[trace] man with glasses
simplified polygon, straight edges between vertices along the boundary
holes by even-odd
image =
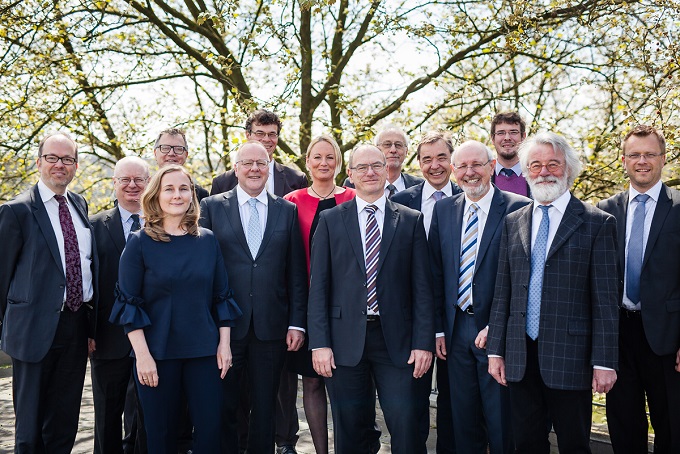
[[[212,230],[220,245],[235,299],[243,314],[231,331],[231,349],[233,357],[233,367],[224,379],[224,388],[223,441],[221,452],[231,454],[238,453],[237,416],[242,375],[247,372],[247,387],[250,391],[250,401],[247,410],[250,423],[245,437],[247,452],[255,454],[272,454],[275,444],[275,405],[286,351],[296,351],[302,346],[305,336],[308,288],[305,253],[297,219],[297,208],[294,204],[272,194],[265,189],[268,176],[269,157],[266,148],[260,142],[250,141],[241,146],[234,157],[235,169],[238,185],[230,191],[207,198],[201,204],[201,226]]]
[[[582,167],[579,157],[562,136],[547,131],[526,140],[519,149],[520,164],[534,195],[534,202],[506,216],[500,243],[500,255],[487,342],[490,373],[499,384],[509,387],[513,435],[518,453],[549,453],[550,447],[546,414],[550,417],[561,452],[590,452],[591,404],[592,392],[607,393],[615,386],[618,363],[618,313],[616,263],[616,221],[614,217],[572,196],[569,191]]]
[[[164,130],[160,133],[154,145],[154,155],[159,168],[169,164],[175,164],[184,166],[188,156],[188,145],[186,139],[186,134],[184,130],[176,128],[172,128]],[[199,185],[194,180],[195,191],[199,202],[204,198],[208,197],[208,191]]]
[[[617,453],[631,453],[648,452],[648,423],[644,401],[648,404],[650,421],[654,432],[654,452],[680,452],[680,319],[680,206],[680,193],[661,182],[662,171],[666,161],[666,142],[662,132],[650,126],[638,125],[627,133],[622,143],[623,152],[622,161],[630,182],[629,189],[599,203],[599,207],[617,218],[619,257],[619,294],[620,310],[619,333],[620,363],[617,383],[607,397],[607,420],[613,449]]]
[[[497,159],[491,182],[495,184],[499,189],[530,197],[531,195],[530,189],[520,167],[518,153],[519,146],[526,137],[526,124],[517,112],[503,112],[494,116],[491,123],[491,138],[496,150]]]
[[[490,181],[496,163],[491,150],[479,141],[468,141],[459,146],[453,154],[454,175],[464,193],[443,200],[435,205],[429,239],[434,280],[435,303],[438,309],[437,330],[441,334],[437,339],[437,355],[448,372],[451,385],[449,406],[452,410],[453,420],[448,427],[438,427],[438,433],[449,431],[454,433],[456,452],[485,454],[488,448],[491,453],[514,453],[510,425],[510,411],[508,391],[488,374],[488,362],[485,347],[498,263],[500,239],[505,216],[530,203],[530,199],[508,192],[498,190]]]
[[[121,417],[125,408],[126,420],[130,422],[136,409],[132,398],[126,408],[126,393],[131,376],[133,363],[130,353],[131,346],[127,337],[120,327],[112,325],[108,320],[113,306],[115,289],[118,278],[119,260],[129,234],[143,227],[143,218],[141,205],[141,197],[149,178],[149,165],[137,156],[124,157],[115,164],[113,182],[116,204],[112,209],[103,211],[90,218],[97,246],[97,253],[99,260],[99,308],[97,320],[97,340],[96,349],[90,358],[95,418],[94,452],[100,454],[118,454],[124,452],[121,434]],[[133,439],[133,443],[135,434],[129,434]]]
[[[311,252],[310,290],[308,312],[310,344],[314,370],[325,378],[333,413],[335,452],[339,454],[366,453],[372,448],[369,434],[373,431],[374,399],[376,389],[390,435],[392,453],[426,453],[425,441],[419,432],[423,415],[417,402],[421,396],[419,382],[431,366],[435,337],[431,278],[426,237],[421,213],[390,201],[385,195],[386,163],[384,154],[374,145],[359,145],[350,156],[348,166],[350,179],[356,187],[357,195],[355,199],[321,213]]]
[[[245,122],[246,139],[260,142],[266,148],[269,158],[268,177],[266,189],[271,193],[281,197],[297,189],[306,188],[308,184],[306,175],[298,170],[282,165],[274,160],[274,156],[282,126],[280,119],[274,112],[261,109],[252,113]],[[213,179],[210,195],[219,194],[233,189],[238,183],[235,171],[231,169]]]
[[[421,183],[423,179],[402,172],[403,166],[408,150],[408,139],[404,131],[394,126],[390,126],[381,131],[376,137],[375,144],[383,153],[385,157],[387,166],[386,169],[385,192],[386,196],[390,198],[399,192]],[[355,187],[348,176],[343,185],[352,188]]]
[[[57,132],[43,138],[38,147],[37,167],[40,177],[37,184],[11,201],[0,206],[0,237],[4,243],[0,257],[0,321],[2,349],[12,358],[12,380],[15,417],[15,453],[71,453],[76,435],[88,353],[88,338],[94,339],[96,308],[96,284],[97,262],[93,233],[87,217],[87,204],[81,196],[66,189],[76,174],[78,158],[78,146],[67,133]]]

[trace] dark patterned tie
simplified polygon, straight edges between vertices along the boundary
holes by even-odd
[[[130,236],[135,232],[140,230],[141,228],[140,218],[139,214],[133,214],[129,217],[133,220],[130,232],[126,241],[129,240]]]
[[[395,185],[391,184],[389,184],[388,183],[387,188],[389,192],[388,198],[390,198],[397,193],[397,189]]]
[[[375,205],[367,205],[365,208],[368,214],[366,225],[365,239],[366,253],[365,259],[367,283],[367,307],[376,314],[378,310],[377,291],[377,272],[379,257],[381,236],[375,215],[377,208]]]
[[[508,177],[514,176],[515,174],[513,170],[508,168],[504,168],[499,172]]]
[[[54,197],[59,204],[59,218],[64,240],[64,248],[66,269],[65,271],[67,288],[65,306],[75,313],[80,308],[83,302],[83,294],[82,273],[79,248],[77,236],[70,212],[65,197],[61,195],[55,195]]]

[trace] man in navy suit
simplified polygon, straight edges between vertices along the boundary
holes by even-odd
[[[88,338],[94,338],[94,322],[96,315],[96,285],[97,261],[93,235],[87,216],[87,206],[84,198],[66,189],[76,173],[78,156],[77,145],[68,134],[59,132],[47,136],[39,143],[37,165],[41,178],[35,186],[0,207],[0,236],[4,243],[0,261],[0,313],[2,349],[12,358],[13,396],[15,415],[15,453],[70,453],[75,441],[88,352]]]
[[[124,452],[121,434],[121,417],[125,407],[126,413],[126,420],[131,421],[136,410],[134,403],[136,399],[131,399],[129,405],[125,405],[127,388],[131,377],[133,361],[130,355],[131,344],[120,326],[113,325],[108,321],[115,298],[114,296],[118,275],[120,257],[130,232],[142,228],[141,196],[149,180],[149,166],[145,161],[137,157],[131,156],[123,158],[117,162],[114,170],[113,183],[117,203],[114,208],[100,212],[90,218],[97,246],[97,253],[99,261],[99,308],[97,322],[97,346],[90,359],[95,417],[95,425],[94,452],[116,454]],[[134,440],[135,434],[128,434]]]
[[[412,176],[403,172],[403,164],[408,152],[408,138],[405,132],[401,129],[394,126],[389,126],[379,132],[375,139],[375,144],[384,154],[387,165],[386,169],[385,192],[386,196],[390,198],[399,192],[421,183],[423,179],[418,177]],[[348,175],[343,185],[347,187],[354,188],[354,184]]]
[[[620,310],[619,341],[620,357],[617,383],[607,396],[607,420],[613,448],[618,453],[634,453],[647,452],[648,424],[645,406],[645,396],[649,409],[651,424],[654,430],[654,452],[672,453],[680,452],[680,330],[680,210],[680,192],[670,188],[661,182],[661,174],[666,161],[666,143],[662,132],[650,126],[638,125],[624,137],[622,162],[631,182],[629,189],[599,203],[599,207],[617,218],[619,254],[619,294]]]
[[[489,372],[501,385],[509,385],[513,434],[518,452],[549,453],[547,414],[552,422],[561,452],[590,452],[591,392],[609,392],[615,383],[618,364],[618,314],[616,264],[616,222],[614,217],[573,197],[568,190],[582,169],[578,156],[562,136],[549,132],[536,135],[522,144],[519,154],[521,166],[531,188],[534,202],[506,216],[500,246],[500,256],[488,336]]]
[[[454,171],[457,180],[464,193],[442,200],[435,205],[429,240],[433,268],[435,303],[438,309],[437,329],[443,336],[437,337],[437,355],[448,369],[451,384],[450,405],[453,410],[453,421],[451,426],[441,429],[454,432],[457,453],[486,453],[488,447],[491,453],[512,453],[514,449],[511,436],[509,399],[508,392],[488,374],[488,359],[484,350],[498,264],[499,248],[503,222],[506,215],[530,203],[530,199],[500,190],[490,183],[495,163],[492,151],[479,141],[468,141],[459,146],[453,154]]]
[[[389,201],[384,192],[386,173],[385,157],[379,149],[371,145],[360,145],[351,154],[348,165],[350,177],[357,190],[357,198],[321,213],[311,252],[311,276],[308,315],[310,346],[315,371],[326,378],[334,421],[335,453],[342,454],[370,452],[369,434],[373,431],[374,391],[376,387],[391,439],[393,453],[420,453],[426,450],[423,438],[415,427],[420,427],[421,412],[416,402],[420,396],[418,383],[430,367],[434,345],[434,311],[427,244],[421,213]]]
[[[453,145],[450,137],[439,131],[430,131],[423,136],[417,146],[417,157],[424,181],[394,195],[391,200],[423,213],[424,224],[426,235],[429,233],[435,201],[460,193],[461,189],[454,183],[450,179],[452,171],[451,156],[453,152]],[[436,364],[437,398],[436,424],[437,428],[437,454],[455,453],[455,448],[453,436],[448,373],[446,363],[439,359]],[[430,429],[429,412],[429,397],[431,390],[431,377],[434,366],[421,381],[424,396],[422,400],[423,407],[426,417],[422,418],[423,426],[422,430],[425,440],[429,434]]]
[[[234,190],[206,198],[201,204],[201,226],[212,229],[219,242],[234,295],[243,315],[232,329],[231,340],[233,367],[224,379],[225,395],[223,453],[238,453],[236,422],[241,374],[246,370],[250,392],[250,421],[246,452],[254,454],[270,454],[274,451],[275,437],[275,408],[278,387],[286,351],[296,351],[302,346],[306,327],[307,277],[304,249],[302,245],[295,205],[266,191],[268,160],[267,150],[258,142],[250,141],[240,147],[236,154],[235,165],[238,185]]]

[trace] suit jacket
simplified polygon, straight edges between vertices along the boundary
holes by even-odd
[[[66,280],[56,237],[46,209],[36,185],[13,200],[0,206],[0,237],[4,243],[0,261],[0,321],[2,325],[2,348],[10,357],[27,362],[37,362],[43,359],[52,345],[62,309]],[[94,236],[92,234],[93,299],[82,310],[88,310],[89,336],[94,338],[97,301],[97,277],[98,265]],[[83,222],[92,230],[87,217],[87,204],[80,195],[68,191],[68,198]]]
[[[585,390],[591,388],[593,365],[616,369],[618,365],[618,295],[616,270],[616,221],[612,216],[572,196],[547,254],[543,280],[538,343],[538,360],[543,381],[549,388],[567,390]],[[507,380],[513,382],[520,381],[524,376],[526,365],[526,317],[528,292],[531,270],[531,239],[533,203],[506,216],[501,240],[499,261],[493,305],[490,317],[487,354],[504,356]]]
[[[306,175],[298,170],[285,166],[275,161],[274,164],[274,194],[281,197],[297,189],[307,188],[308,182]],[[229,191],[237,186],[238,182],[237,178],[233,169],[214,178],[212,184],[210,195],[214,195],[223,193]]]
[[[201,225],[213,231],[220,245],[234,299],[243,313],[232,330],[231,337],[238,340],[245,337],[252,323],[256,337],[264,341],[285,339],[289,325],[306,329],[307,297],[308,292],[306,260],[297,217],[297,208],[294,204],[276,196],[269,194],[267,221],[261,245],[256,257],[252,258],[240,218],[236,188],[229,192],[209,197],[201,202]]]
[[[419,177],[413,176],[403,172],[401,174],[403,178],[405,184],[405,188],[407,189],[420,183],[421,183],[425,180]],[[353,183],[351,183],[349,177],[344,180],[343,186],[351,188],[355,187]]]
[[[446,333],[447,347],[450,351],[451,336],[457,312],[457,302],[461,240],[462,231],[465,227],[465,194],[458,194],[435,203],[429,239],[434,283],[434,294],[437,311],[437,331]],[[472,290],[475,322],[479,332],[488,325],[494,290],[493,282],[496,278],[502,229],[505,216],[530,203],[529,198],[495,189],[490,208],[483,232],[478,237],[478,249],[475,265]]]
[[[640,294],[641,300],[641,314],[646,337],[653,352],[658,355],[676,354],[680,346],[680,192],[663,185],[659,197],[653,217],[642,265]],[[629,192],[625,191],[598,203],[598,207],[615,216],[617,221],[619,252],[618,256],[619,302],[622,298],[624,285],[626,239],[626,222],[629,199]]]
[[[118,276],[120,258],[126,243],[119,208],[115,208],[95,214],[90,219],[97,247],[97,252],[99,264],[99,305],[97,319],[97,340],[96,349],[91,356],[96,359],[116,359],[125,357],[130,354],[131,345],[121,326],[111,324],[108,320],[115,300],[114,294]]]
[[[366,333],[367,295],[365,261],[358,218],[356,198],[341,205],[322,212],[312,245],[311,260],[311,278],[308,313],[310,348],[332,347],[336,365],[356,366],[363,355]],[[382,328],[388,352],[395,367],[413,367],[406,364],[412,349],[434,351],[434,314],[427,244],[421,213],[388,201],[386,203],[378,266],[377,295]]]
[[[424,180],[417,184],[409,187],[403,191],[396,193],[391,199],[393,202],[398,203],[418,211],[421,211],[422,199],[422,193],[425,181]],[[462,191],[458,185],[450,181],[453,196],[462,192]]]

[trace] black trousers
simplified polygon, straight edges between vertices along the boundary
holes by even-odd
[[[15,453],[40,454],[40,453],[69,454],[73,448],[77,431],[84,379],[87,363],[87,338],[86,311],[82,307],[78,312],[62,311],[52,345],[45,357],[41,361],[33,363],[21,361],[13,358],[13,399],[15,414]]]
[[[133,360],[130,356],[116,359],[90,359],[92,387],[95,417],[94,436],[94,454],[123,454],[123,439],[121,427],[121,423],[124,411],[127,391],[131,376]]]

